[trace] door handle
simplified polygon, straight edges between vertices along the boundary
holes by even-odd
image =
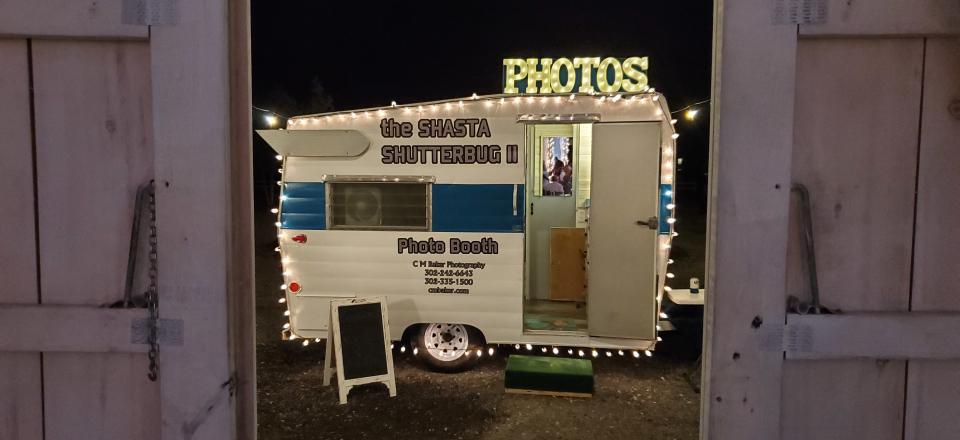
[[[650,229],[653,230],[657,229],[659,225],[657,216],[653,216],[645,221],[641,220],[637,220],[636,223],[637,225],[646,226]]]

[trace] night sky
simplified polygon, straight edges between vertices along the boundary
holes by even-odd
[[[710,95],[712,28],[712,4],[708,1],[638,2],[628,4],[605,2],[485,2],[472,5],[417,7],[406,4],[380,5],[361,1],[343,2],[252,0],[253,104],[286,115],[390,105],[392,99],[400,104],[502,92],[502,58],[605,56],[649,56],[649,84],[665,95],[673,111],[706,98]],[[708,121],[704,110],[693,124],[680,118],[679,157],[686,159],[678,174],[679,183],[700,187],[705,185]],[[255,177],[260,184],[276,180],[273,152],[255,135]],[[254,127],[264,128],[264,113],[254,112]],[[607,5],[617,5],[617,10],[602,10]]]

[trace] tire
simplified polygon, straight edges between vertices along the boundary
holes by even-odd
[[[416,334],[415,345],[418,349],[417,356],[430,370],[447,373],[453,373],[467,370],[475,366],[479,359],[475,351],[484,345],[482,334],[478,331],[469,326],[461,324],[439,323],[422,324]]]

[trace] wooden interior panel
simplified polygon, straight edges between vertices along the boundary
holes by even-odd
[[[2,143],[0,149],[0,226],[0,303],[35,303],[39,301],[37,286],[32,147],[30,123],[28,45],[26,40],[0,40],[0,136]],[[40,364],[42,356],[38,353],[14,353],[2,352],[0,356],[0,439],[42,440],[42,394]]]
[[[788,361],[784,363],[784,398],[782,404],[782,440],[839,439],[900,439],[903,420],[903,399],[904,373],[905,361],[845,360],[830,360],[826,361]]]
[[[585,301],[586,281],[586,228],[551,228],[550,245],[550,300]]]
[[[160,438],[159,388],[155,382],[149,382],[146,377],[148,362],[146,355],[138,354],[47,353],[44,360],[45,410],[45,440],[108,439],[136,439],[151,440]]]
[[[33,43],[39,212],[41,277],[44,304],[104,305],[122,299],[131,224],[136,187],[152,177],[151,87],[149,46],[141,42],[75,41],[46,40]],[[147,380],[146,355],[47,353],[43,362],[46,439],[105,438],[159,439],[158,384]]]
[[[960,242],[960,202],[960,127],[960,120],[950,114],[948,107],[952,101],[960,101],[960,39],[929,39],[926,44],[918,183],[913,288],[911,307],[913,311],[960,311]],[[911,361],[908,368],[907,399],[905,438],[911,440],[950,438],[960,433],[960,361]]]
[[[797,56],[796,119],[792,166],[792,181],[805,184],[810,191],[820,293],[824,306],[851,311],[907,311],[910,293],[910,265],[913,228],[914,195],[923,50],[922,38],[900,39],[800,39]],[[905,361],[785,361],[783,383],[782,437],[786,439],[845,438],[900,439],[901,435]],[[792,224],[788,240],[787,292],[808,300],[807,278],[799,262],[800,242],[796,223],[799,213],[796,202],[790,208]]]
[[[130,42],[36,41],[34,47],[36,130],[40,229],[43,239],[40,246],[44,303],[103,305],[120,300],[124,289],[131,225],[137,187],[152,177],[149,54],[147,43]]]

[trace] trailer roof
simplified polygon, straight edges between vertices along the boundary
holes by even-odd
[[[384,116],[391,112],[400,111],[407,114],[415,111],[422,114],[442,110],[453,110],[454,105],[461,107],[472,102],[498,102],[502,104],[509,102],[527,106],[517,109],[529,111],[524,113],[536,114],[546,119],[546,115],[541,112],[532,112],[532,110],[543,110],[543,104],[573,102],[583,99],[592,99],[599,103],[612,102],[610,103],[622,102],[626,103],[651,101],[658,103],[663,117],[669,119],[670,112],[665,97],[651,88],[647,92],[627,93],[601,93],[543,94],[531,95],[515,94],[473,95],[468,97],[404,104],[393,102],[388,106],[375,107],[359,109],[293,116],[287,120],[289,126],[294,126],[306,120],[325,120],[339,117],[343,120],[347,117],[356,118],[363,116]],[[613,109],[597,108],[595,113],[602,113]],[[531,105],[541,105],[536,109],[528,108]]]

